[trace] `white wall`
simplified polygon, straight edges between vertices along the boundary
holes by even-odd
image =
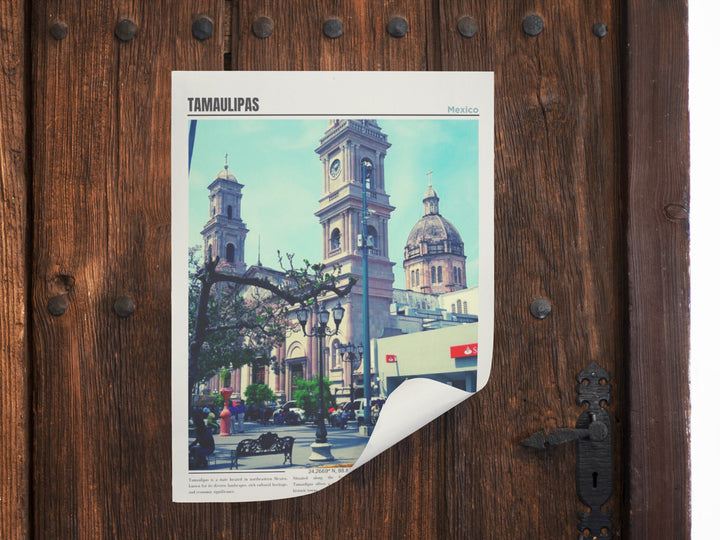
[[[377,364],[377,372],[381,380],[381,389],[387,389],[386,382],[389,377],[415,377],[434,374],[458,375],[464,372],[477,370],[477,357],[456,359],[450,358],[450,346],[478,343],[478,327],[476,322],[441,329],[377,339],[372,346]],[[396,355],[397,363],[388,363],[385,355]]]
[[[720,87],[717,65],[718,41],[717,22],[720,18],[720,3],[710,0],[691,0],[689,4],[690,59],[691,197],[690,227],[691,233],[691,341],[690,362],[691,396],[692,537],[696,539],[717,538],[717,504],[715,494],[720,483],[720,474],[716,460],[720,447],[720,423],[717,412],[717,387],[720,380],[720,358],[716,336],[720,319],[720,290],[718,286],[718,232],[720,228],[717,209],[720,202],[720,175],[717,156],[720,148],[720,139],[717,134],[720,121],[717,99]]]

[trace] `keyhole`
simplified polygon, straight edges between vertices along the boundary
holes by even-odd
[[[593,487],[594,489],[597,488],[597,483],[599,474],[598,472],[594,472],[592,473],[593,481]]]

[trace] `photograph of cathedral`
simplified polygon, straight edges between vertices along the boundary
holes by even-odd
[[[284,336],[263,360],[234,368],[223,365],[227,379],[221,381],[219,361],[217,372],[194,382],[191,393],[216,392],[228,381],[237,400],[251,383],[265,383],[282,402],[293,399],[299,381],[317,377],[320,367],[330,383],[330,393],[338,403],[364,397],[364,359],[370,358],[370,394],[384,399],[407,378],[425,377],[471,392],[476,390],[478,312],[493,296],[478,283],[478,259],[493,246],[480,246],[478,230],[478,119],[342,119],[201,119],[194,130],[189,175],[189,235],[196,267],[217,259],[219,273],[260,278],[279,285],[287,282],[288,253],[296,267],[303,261],[324,266],[349,293],[339,297],[331,292],[318,298],[318,307],[342,308],[335,334],[322,340],[324,350],[318,351],[320,340],[307,336],[296,306],[286,307]],[[363,280],[367,277],[370,349],[363,347]],[[367,276],[363,272],[363,237],[367,247]],[[310,314],[309,330],[318,313]]]

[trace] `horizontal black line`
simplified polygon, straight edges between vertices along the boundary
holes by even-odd
[[[194,114],[188,113],[187,117],[237,117],[252,118],[275,117],[318,117],[361,118],[392,117],[444,117],[448,118],[467,117],[479,117],[481,114],[416,114],[412,113],[404,114],[347,114],[319,113],[307,114],[299,113],[277,114],[257,114],[213,113],[198,113]]]

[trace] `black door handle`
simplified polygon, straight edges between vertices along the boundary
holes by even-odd
[[[539,431],[522,440],[521,445],[542,450],[565,443],[575,441],[577,448],[576,484],[579,499],[590,508],[590,512],[580,512],[579,532],[601,540],[610,540],[612,536],[612,527],[610,511],[603,511],[602,507],[609,499],[613,490],[613,444],[611,416],[602,403],[609,404],[611,387],[609,374],[594,362],[577,376],[577,404],[581,406],[587,403],[588,407],[579,417],[574,428],[564,428],[552,429],[547,433]]]
[[[550,446],[556,446],[565,443],[575,441],[581,439],[588,439],[592,441],[601,441],[606,439],[609,433],[608,427],[604,422],[597,420],[597,413],[589,413],[592,419],[588,428],[561,428],[553,429],[547,434],[541,431],[536,432],[519,443],[524,446],[540,449],[544,449]]]

